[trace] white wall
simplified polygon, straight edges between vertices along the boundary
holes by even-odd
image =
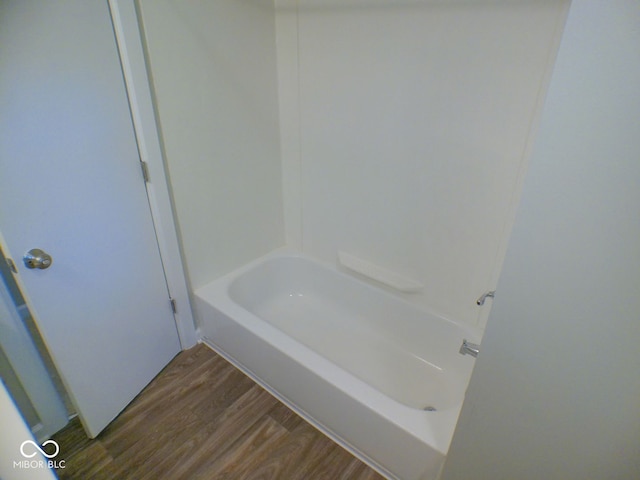
[[[636,0],[573,0],[550,88],[517,219],[499,286],[501,295],[496,298],[443,475],[443,480],[467,479],[492,480],[640,479],[640,131],[640,3]]]
[[[139,0],[141,14],[177,218],[191,286],[195,288],[285,243],[323,260],[334,262],[340,249],[425,285],[423,291],[404,297],[449,318],[483,326],[490,304],[480,309],[474,300],[496,285],[534,129],[569,1],[465,1],[405,0],[391,3],[374,0],[275,0],[275,6],[268,0],[197,2]]]
[[[162,130],[167,166],[188,275],[192,288],[196,288],[233,269],[284,244],[278,116],[274,4],[268,0],[227,0],[182,2],[169,0],[141,0],[139,4],[160,125]]]
[[[425,285],[423,292],[406,297],[449,318],[477,324],[483,310],[474,303],[479,295],[494,288],[502,261],[530,141],[566,13],[567,1],[541,2],[449,1],[422,0],[391,2],[371,0],[283,0],[277,1],[278,52],[286,230],[288,242],[323,260],[334,262],[340,249]]]

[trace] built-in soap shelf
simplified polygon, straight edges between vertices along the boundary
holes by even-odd
[[[341,265],[350,270],[381,283],[403,293],[415,293],[423,290],[424,285],[418,281],[408,278],[367,261],[353,256],[353,255],[340,251],[338,253],[338,260]]]

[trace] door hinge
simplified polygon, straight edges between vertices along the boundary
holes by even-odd
[[[177,314],[177,303],[175,299],[171,298],[170,299],[170,303],[172,311],[175,314]]]
[[[140,163],[144,181],[149,184],[150,180],[149,171],[147,162],[141,160]]]
[[[6,258],[6,263],[13,273],[17,274],[18,272],[18,270],[14,262],[11,258]]]

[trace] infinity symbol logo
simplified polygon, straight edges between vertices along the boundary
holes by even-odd
[[[49,444],[53,444],[55,447],[55,453],[51,454],[46,453],[38,444],[31,440],[26,440],[21,444],[20,449],[21,454],[26,458],[31,458],[37,455],[37,451],[38,451],[47,458],[51,459],[58,455],[60,449],[58,444],[54,440],[50,440],[46,441],[42,444],[42,448]],[[24,446],[30,443],[37,450],[30,454],[25,453]]]

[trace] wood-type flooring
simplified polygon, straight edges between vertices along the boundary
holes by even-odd
[[[237,369],[203,344],[178,354],[172,361],[96,439],[88,440],[77,418],[52,438],[60,444],[60,452],[56,460],[64,460],[64,467],[55,471],[60,479],[99,480],[103,479],[172,480],[222,479],[263,480],[384,480],[381,476],[306,422]]]

